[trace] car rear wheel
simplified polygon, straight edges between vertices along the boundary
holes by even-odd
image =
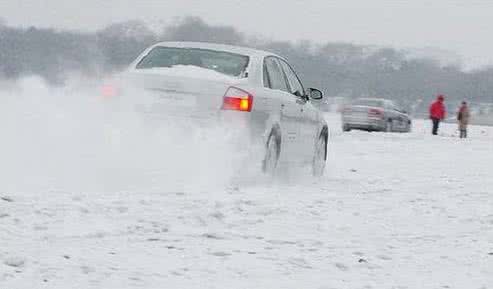
[[[393,130],[393,124],[392,120],[388,120],[386,123],[385,130],[387,132],[392,132]]]
[[[280,139],[279,134],[274,131],[272,131],[269,136],[266,146],[264,158],[262,162],[262,172],[270,175],[274,174],[278,164],[280,153]]]
[[[327,154],[327,143],[328,137],[327,130],[326,131],[325,129],[319,137],[315,145],[315,151],[312,163],[312,172],[313,176],[318,177],[322,176],[324,173],[325,168],[326,164]]]
[[[344,132],[348,132],[352,130],[351,129],[349,125],[345,124],[343,126],[343,130]]]

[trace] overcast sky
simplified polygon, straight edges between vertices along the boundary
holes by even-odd
[[[241,0],[115,0],[0,0],[0,17],[10,25],[35,26],[76,29],[81,30],[95,30],[113,22],[131,19],[140,19],[156,24],[161,20],[171,24],[174,17],[199,16],[211,24],[231,25],[248,34],[283,40],[297,40],[308,39],[318,42],[339,41],[390,46],[401,48],[416,48],[431,47],[454,52],[461,56],[468,68],[493,63],[493,1],[465,0],[435,0],[431,1],[419,0],[342,0],[338,1],[324,0],[267,0],[261,1]]]

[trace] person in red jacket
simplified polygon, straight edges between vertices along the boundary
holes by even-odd
[[[430,118],[432,122],[433,127],[432,132],[433,135],[437,135],[440,122],[441,121],[445,118],[446,112],[445,106],[444,103],[444,96],[442,95],[438,95],[437,100],[431,104],[430,108],[429,109]]]

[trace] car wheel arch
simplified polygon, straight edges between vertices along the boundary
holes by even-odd
[[[270,131],[269,136],[272,134],[273,135],[276,137],[276,140],[279,146],[279,149],[281,149],[281,145],[280,147],[282,140],[282,133],[280,125],[277,123],[275,123],[272,127]]]

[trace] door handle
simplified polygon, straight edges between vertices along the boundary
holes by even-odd
[[[304,105],[306,102],[306,100],[299,98],[297,100],[296,98],[296,103],[299,104]]]

